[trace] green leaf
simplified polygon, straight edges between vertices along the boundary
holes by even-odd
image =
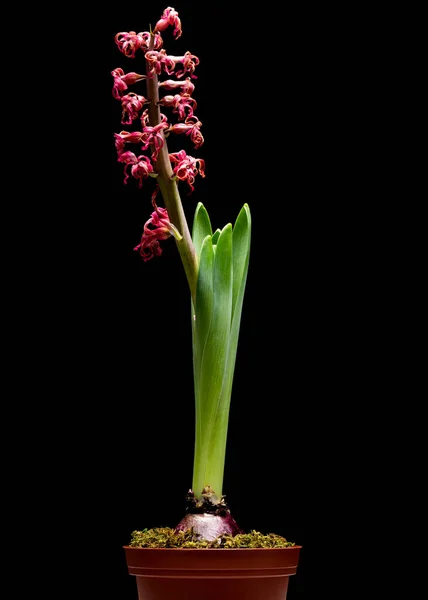
[[[203,242],[200,254],[199,269],[199,274],[197,283],[195,305],[194,307],[192,302],[192,326],[193,360],[195,392],[196,412],[197,416],[201,410],[200,404],[201,396],[199,392],[200,386],[201,362],[207,336],[210,329],[210,325],[212,316],[213,296],[213,272],[214,256],[211,236],[207,235]]]
[[[198,259],[200,254],[203,242],[207,235],[212,235],[212,229],[208,213],[202,203],[199,202],[196,208],[193,224],[192,234],[192,238]]]
[[[221,233],[220,229],[217,229],[212,236],[213,245],[216,245],[220,234]]]
[[[223,479],[229,413],[244,294],[248,269],[251,233],[251,217],[248,205],[245,204],[237,217],[234,227],[230,224],[212,234],[207,234],[201,243],[199,273],[194,311],[196,319],[192,319],[196,408],[196,434],[194,463],[193,489],[198,496],[205,485],[211,485],[217,494],[221,496]],[[199,209],[197,222],[194,229],[195,239],[208,229],[209,217]]]
[[[198,287],[196,299],[196,318],[195,325],[197,344],[197,349],[202,350],[202,357],[194,362],[195,366],[199,371],[196,380],[196,386],[195,391],[198,397],[196,405],[199,412],[197,416],[197,437],[194,468],[196,493],[200,492],[206,483],[207,469],[211,462],[209,452],[213,435],[216,440],[218,433],[225,442],[219,446],[225,445],[226,436],[224,431],[215,431],[215,425],[218,412],[221,408],[222,391],[228,351],[228,344],[231,321],[232,307],[232,227],[229,223],[224,228],[219,236],[215,254],[212,275],[212,308],[209,329],[206,328],[207,318],[201,319],[198,311],[203,308],[198,302]],[[218,477],[211,479],[210,485],[217,486],[216,492],[220,494],[221,482]],[[201,258],[200,277],[202,277],[202,251]],[[204,332],[197,332],[200,326],[204,328]],[[221,479],[224,474],[221,468]],[[204,246],[209,242],[204,240]],[[215,473],[220,473],[218,467]]]
[[[199,274],[197,284],[196,293],[194,318],[197,348],[198,353],[201,357],[211,324],[214,298],[213,289],[213,277],[214,257],[212,239],[209,234],[203,241],[200,256]]]
[[[236,220],[233,230],[233,313],[238,308],[239,312],[241,310],[248,269],[251,238],[251,216],[248,204],[244,204]]]
[[[232,226],[229,224],[224,227],[219,237],[215,255],[213,271],[213,293],[212,316],[203,354],[201,367],[202,371],[202,393],[218,398],[221,391],[223,376],[227,354],[228,338],[231,324],[232,304]],[[199,311],[197,305],[197,321]]]

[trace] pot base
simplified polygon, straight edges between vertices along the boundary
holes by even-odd
[[[278,576],[267,579],[263,578],[230,578],[215,579],[204,577],[200,579],[174,578],[160,580],[156,578],[137,577],[138,600],[193,600],[197,599],[204,600],[286,600],[289,576]]]
[[[139,600],[208,600],[286,600],[289,576],[296,573],[300,550],[300,545],[286,548],[248,549],[185,549],[161,548],[157,549],[125,547],[129,574],[136,575]]]

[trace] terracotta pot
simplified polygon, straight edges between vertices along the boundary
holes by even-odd
[[[198,598],[205,600],[286,600],[289,576],[296,573],[301,546],[270,549],[168,549],[164,548],[154,549],[136,548],[125,546],[125,550],[128,572],[136,577],[139,600],[194,600]]]

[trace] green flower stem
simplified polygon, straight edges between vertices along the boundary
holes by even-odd
[[[180,241],[176,241],[187,279],[193,301],[195,300],[198,269],[198,261],[185,215],[176,181],[172,179],[173,174],[166,140],[162,131],[164,143],[154,164],[158,174],[157,181],[171,222],[178,230],[182,237]],[[161,123],[160,110],[158,104],[159,98],[158,77],[156,73],[149,78],[149,64],[146,60],[147,81],[147,98],[150,102],[148,108],[150,125],[154,127]],[[154,46],[154,34],[151,33],[149,49],[152,50]]]

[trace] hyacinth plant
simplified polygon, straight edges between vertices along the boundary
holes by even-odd
[[[213,232],[208,212],[200,201],[196,206],[191,233],[187,222],[180,195],[182,186],[189,188],[186,201],[190,203],[196,176],[205,177],[205,161],[188,154],[188,148],[172,153],[168,151],[168,137],[181,135],[185,144],[199,151],[204,142],[200,121],[196,115],[197,103],[193,96],[199,59],[188,50],[181,56],[169,55],[164,48],[162,34],[170,27],[175,40],[182,35],[181,22],[177,10],[167,7],[154,27],[144,32],[118,32],[114,39],[121,53],[145,66],[143,74],[132,71],[125,73],[120,67],[113,70],[113,96],[121,103],[122,113],[121,123],[127,128],[114,135],[118,161],[124,165],[124,184],[134,180],[136,185],[151,194],[152,212],[144,227],[141,239],[135,248],[145,262],[162,254],[161,242],[173,236],[180,255],[190,292],[195,408],[195,441],[192,489],[188,491],[186,515],[175,528],[175,532],[191,530],[202,539],[211,540],[224,534],[233,536],[243,533],[231,515],[222,491],[229,412],[242,309],[250,252],[251,219],[248,205],[244,204],[233,226],[229,223]]]

